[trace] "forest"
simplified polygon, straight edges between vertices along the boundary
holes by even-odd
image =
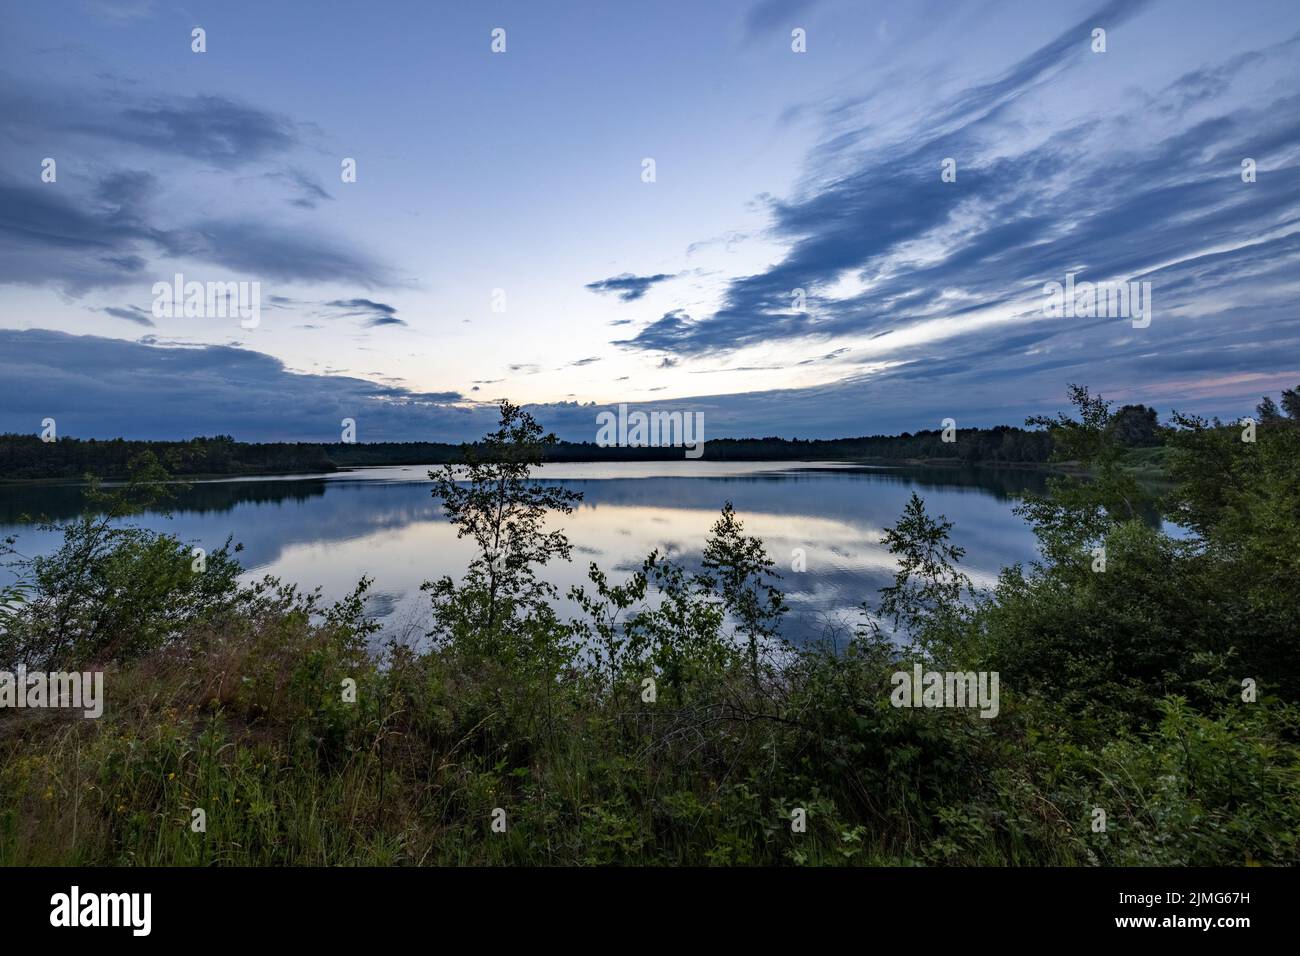
[[[178,441],[99,440],[62,437],[48,443],[36,435],[0,434],[0,480],[80,479],[89,474],[104,479],[122,479],[128,475],[129,463],[143,452],[150,452],[176,477],[327,473],[354,467],[442,464],[460,460],[462,445],[435,442],[313,443],[248,443],[223,435]],[[922,462],[981,465],[1045,465],[1052,456],[1052,439],[1049,431],[1002,425],[989,428],[952,429],[946,437],[942,428],[909,433],[823,440],[774,438],[709,439],[702,444],[704,461],[779,461]],[[681,447],[604,447],[591,442],[556,441],[541,449],[541,462],[585,462],[683,460]],[[1157,411],[1137,403],[1114,411],[1112,428],[1119,442],[1134,449],[1162,446],[1169,429],[1159,424]]]

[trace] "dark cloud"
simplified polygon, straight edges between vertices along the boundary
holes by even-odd
[[[127,306],[125,307],[106,307],[100,310],[111,316],[148,327],[156,326],[151,317],[151,313],[137,306]]]
[[[331,318],[362,317],[364,327],[371,328],[390,326],[408,326],[406,322],[398,317],[396,308],[388,304],[364,298],[355,298],[344,300],[334,300],[324,304],[329,311],[321,314]]]
[[[0,183],[0,284],[49,284],[77,295],[91,288],[170,278],[170,269],[159,268],[155,277],[142,276],[150,260],[161,256],[185,256],[262,279],[353,281],[369,288],[391,283],[388,271],[366,255],[350,250],[314,233],[274,226],[259,220],[201,222],[183,229],[167,230],[150,225],[137,203],[145,188],[138,186],[127,188],[120,177],[110,180],[107,189],[121,204],[113,206],[82,202],[54,184],[19,186]]]
[[[673,274],[660,274],[645,276],[637,276],[630,273],[624,273],[617,276],[589,283],[584,287],[598,293],[617,293],[620,300],[626,302],[640,299],[653,285],[675,277]]]
[[[183,256],[256,278],[290,281],[343,280],[374,288],[393,284],[389,270],[364,253],[314,230],[271,224],[264,215],[229,213],[217,219],[200,215],[178,223],[176,206],[159,208],[158,196],[178,183],[177,159],[190,159],[203,166],[233,168],[270,160],[304,144],[299,126],[283,116],[221,96],[141,96],[116,90],[71,90],[33,86],[16,77],[0,73],[0,167],[13,167],[15,143],[38,142],[52,157],[80,157],[80,167],[61,165],[57,182],[0,180],[0,283],[50,285],[71,294],[170,277],[173,270],[162,264],[158,276],[146,276],[151,261]],[[288,184],[290,202],[309,205],[331,198],[302,168],[283,166],[263,177]],[[138,168],[143,156],[153,153],[160,162],[152,171]]]
[[[50,145],[51,154],[96,155],[114,147],[127,147],[134,156],[143,151],[190,159],[203,165],[233,169],[263,161],[303,144],[303,129],[286,116],[223,96],[211,95],[180,96],[163,94],[145,95],[123,88],[90,90],[29,83],[21,77],[0,73],[0,129],[18,142],[37,137]]]
[[[202,434],[231,434],[240,440],[337,441],[342,417],[356,418],[361,441],[425,439],[459,441],[481,436],[495,423],[496,409],[457,406],[458,392],[419,392],[342,375],[301,374],[288,371],[277,358],[230,346],[169,347],[92,336],[78,336],[43,330],[0,330],[0,432],[36,432],[43,416],[57,419],[60,434],[79,437],[179,438]]]
[[[689,351],[694,338],[694,330],[697,324],[682,310],[678,309],[666,313],[660,318],[643,329],[635,338],[628,340],[616,340],[611,344],[642,349],[654,349],[672,351]]]
[[[360,316],[376,314],[383,316],[392,316],[396,314],[396,308],[388,304],[363,298],[355,298],[346,300],[335,300],[325,303],[329,307],[345,310],[342,315],[349,316]]]
[[[288,149],[299,141],[296,126],[288,118],[217,95],[201,95],[188,97],[155,97],[143,103],[92,117],[69,118],[69,127],[75,131],[200,160],[221,166],[236,167]]]
[[[91,202],[79,202],[56,184],[14,185],[0,182],[0,283],[40,284],[50,282],[75,292],[91,287],[117,285],[133,280],[144,262],[135,251],[138,247],[155,248],[163,240],[158,233],[141,224],[137,215]]]

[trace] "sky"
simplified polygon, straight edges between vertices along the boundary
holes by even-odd
[[[1300,11],[1295,0],[972,2],[838,0],[719,0],[715,2],[165,2],[161,0],[0,0],[0,432],[39,433],[48,417],[65,436],[338,441],[342,418],[355,420],[357,440],[469,441],[490,428],[500,399],[521,403],[564,439],[596,440],[598,412],[617,406],[702,413],[706,436],[836,437],[1012,423],[1064,408],[1068,383],[1086,384],[1109,399],[1226,418],[1249,413],[1261,396],[1300,384]],[[1074,281],[1150,283],[1150,321],[1045,314],[1045,286]],[[155,283],[251,283],[261,308],[254,326],[236,316],[159,311]]]

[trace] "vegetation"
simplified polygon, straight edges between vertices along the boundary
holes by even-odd
[[[35,435],[0,434],[0,480],[78,479],[90,472],[108,480],[126,478],[131,461],[144,452],[152,453],[175,476],[186,477],[334,472],[342,468],[366,466],[452,464],[461,461],[463,446],[434,442],[330,444],[300,443],[244,443],[227,436],[174,441],[84,440],[64,437],[47,444]],[[703,459],[721,461],[808,460],[893,461],[929,460],[973,464],[1042,464],[1052,452],[1049,434],[999,425],[991,429],[959,429],[955,442],[945,442],[939,430],[897,435],[828,440],[746,439],[708,439],[703,445]],[[542,450],[543,462],[578,462],[682,460],[681,447],[602,447],[593,443],[552,442]]]
[[[781,864],[1208,865],[1293,864],[1300,853],[1300,658],[1300,430],[1295,415],[1261,421],[1250,442],[1242,429],[1180,416],[1163,437],[1176,483],[1161,505],[1183,528],[1176,536],[1147,521],[1151,492],[1124,470],[1125,448],[1149,416],[1122,412],[1078,387],[1074,416],[1030,422],[1088,475],[1061,475],[1020,506],[1042,545],[1038,563],[1005,569],[993,590],[974,592],[946,522],[915,495],[883,541],[899,561],[894,583],[864,609],[862,626],[845,646],[786,646],[777,635],[784,604],[769,556],[728,504],[713,528],[698,572],[656,553],[618,582],[594,564],[574,595],[581,617],[561,621],[541,569],[571,554],[565,534],[543,523],[572,509],[576,499],[528,477],[556,445],[521,409],[504,404],[500,429],[465,453],[465,469],[430,473],[450,517],[479,550],[462,579],[429,583],[434,625],[426,640],[372,646],[377,629],[363,614],[368,580],[334,606],[272,579],[241,586],[231,548],[197,574],[183,542],[129,526],[129,515],[157,490],[157,459],[137,460],[134,480],[111,494],[113,519],[68,522],[60,549],[40,559],[9,552],[19,583],[0,596],[0,666],[104,668],[108,706],[99,721],[56,710],[0,711],[0,862],[7,864]],[[894,708],[891,675],[918,663],[928,670],[1000,673],[1001,706],[995,719],[966,708]],[[193,809],[206,811],[206,832],[192,829]]]

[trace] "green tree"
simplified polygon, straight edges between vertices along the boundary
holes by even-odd
[[[1282,391],[1282,407],[1288,417],[1294,421],[1300,421],[1300,390],[1295,388]]]
[[[168,474],[151,451],[133,457],[125,485],[107,490],[93,478],[85,492],[87,511],[67,523],[40,522],[41,530],[58,534],[62,542],[52,553],[28,557],[15,550],[13,538],[0,549],[0,553],[17,576],[23,601],[10,604],[0,642],[0,660],[48,669],[124,660],[160,646],[200,620],[208,620],[234,606],[239,569],[229,542],[204,558],[202,570],[196,572],[190,549],[177,538],[133,525],[127,520],[147,511],[163,512],[174,493]]]
[[[1114,439],[1121,445],[1135,447],[1149,447],[1161,444],[1161,437],[1157,411],[1141,404],[1123,406],[1111,417],[1108,427]]]
[[[727,501],[706,542],[702,564],[708,586],[717,589],[726,610],[737,622],[739,633],[747,647],[752,682],[756,689],[760,682],[760,650],[777,636],[780,619],[787,609],[783,595],[771,580],[780,578],[760,538],[745,534],[731,502]]]
[[[1107,532],[1118,523],[1141,517],[1150,499],[1136,479],[1122,467],[1126,451],[1116,435],[1109,403],[1083,386],[1069,385],[1069,397],[1078,414],[1077,419],[1061,413],[1055,418],[1035,415],[1025,423],[1045,429],[1053,442],[1052,461],[1081,468],[1085,473],[1049,478],[1047,494],[1029,494],[1016,510],[1032,524],[1048,559],[1058,562],[1076,562],[1089,555],[1093,547],[1103,541]]]
[[[1256,407],[1256,415],[1260,423],[1265,424],[1272,424],[1282,419],[1277,406],[1271,396],[1265,395]]]
[[[890,621],[895,631],[907,634],[914,643],[928,650],[953,640],[966,614],[963,597],[974,596],[970,578],[955,567],[965,554],[963,548],[952,543],[950,537],[953,523],[944,516],[933,518],[927,513],[923,499],[913,491],[897,523],[884,531],[882,540],[898,561],[893,583],[881,589],[876,615]]]
[[[478,548],[459,586],[449,576],[422,586],[432,594],[437,637],[477,642],[488,652],[518,633],[519,623],[553,615],[549,602],[557,593],[553,585],[538,578],[537,570],[553,559],[570,560],[571,546],[564,532],[543,529],[549,513],[570,514],[581,493],[533,480],[531,471],[542,463],[545,449],[557,442],[555,434],[544,434],[540,425],[521,407],[502,401],[498,428],[476,445],[463,445],[463,464],[448,464],[428,474],[434,483],[432,495],[439,499],[459,538],[471,537]]]
[[[738,660],[734,644],[722,639],[721,631],[726,611],[705,576],[691,574],[679,564],[653,552],[645,560],[641,571],[657,599],[642,605],[627,621],[627,631],[630,647],[644,649],[648,663],[661,675],[679,704],[684,702],[688,687],[694,684],[710,685],[714,679],[724,674]]]
[[[609,677],[609,685],[612,690],[628,666],[640,660],[643,649],[642,642],[635,639],[636,632],[629,633],[626,626],[626,613],[645,599],[648,583],[645,569],[638,570],[623,584],[611,585],[604,572],[593,561],[589,566],[588,578],[595,592],[578,585],[570,587],[569,596],[584,611],[585,619],[571,622],[575,635],[592,643],[596,651],[604,655],[604,667]]]

